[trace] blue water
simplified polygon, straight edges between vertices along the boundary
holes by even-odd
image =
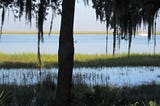
[[[36,53],[37,51],[37,36],[36,34],[24,35],[17,35],[13,34],[11,35],[7,34],[3,34],[1,37],[0,42],[0,52],[9,53]],[[75,35],[74,38],[75,49],[75,53],[96,54],[102,54],[106,53],[106,40],[105,42],[106,36],[104,35],[99,35],[93,34],[95,35]],[[148,44],[148,40],[146,36],[135,36],[135,38],[133,38],[131,49],[131,53],[154,53],[154,37]],[[51,36],[45,35],[44,39],[44,43],[41,44],[41,53],[48,54],[57,54],[58,50],[58,44],[59,36],[57,35],[49,35]],[[116,52],[117,53],[127,53],[128,51],[128,41],[123,40],[121,43],[120,47],[119,49],[117,45]],[[112,54],[113,48],[113,38],[111,34],[108,39],[108,53],[111,54]],[[160,43],[159,45],[160,40],[160,36],[157,36],[156,42],[157,42],[155,50],[155,53],[160,53]]]
[[[73,83],[79,83],[86,84],[90,86],[97,85],[104,85],[123,86],[135,86],[143,84],[148,84],[153,83],[160,84],[160,71],[159,73],[160,67],[104,67],[102,68],[74,68],[73,71]],[[10,70],[4,69],[0,69],[0,84],[8,84],[8,85],[12,84],[23,85],[29,85],[36,84],[39,82],[44,81],[48,78],[56,83],[57,83],[57,77],[58,69],[56,68],[52,68],[54,69],[42,69],[41,72],[41,77],[39,70],[35,69],[8,69]]]

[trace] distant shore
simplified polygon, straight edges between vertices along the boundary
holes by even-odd
[[[92,34],[107,34],[107,32],[103,31],[75,31],[74,34],[89,34],[87,35]],[[2,34],[37,34],[37,32],[2,32]],[[143,35],[147,35],[147,32],[137,32],[137,34]],[[59,34],[59,32],[51,32],[51,34]],[[156,32],[157,35],[160,35],[160,32]],[[49,32],[44,32],[44,34],[49,34]],[[112,34],[114,32],[108,32],[108,34]]]
[[[74,32],[74,34],[106,34],[106,32],[100,31],[82,31],[78,32]],[[2,32],[2,34],[37,34],[37,32]],[[51,34],[61,34],[58,32],[51,32]],[[49,32],[44,32],[44,34],[49,34]],[[112,32],[107,33],[110,34],[112,34]]]

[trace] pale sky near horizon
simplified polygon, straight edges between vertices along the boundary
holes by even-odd
[[[75,14],[74,27],[74,31],[105,31],[105,23],[102,23],[98,20],[96,20],[96,16],[95,11],[91,6],[83,6],[85,5],[81,2],[77,3],[76,2]],[[13,32],[13,31],[17,32],[22,32],[37,31],[36,27],[35,26],[35,22],[33,19],[33,23],[31,28],[30,25],[27,25],[24,19],[24,16],[21,20],[21,22],[17,21],[14,21],[14,17],[13,19],[12,15],[7,16],[7,13],[5,17],[6,17],[5,22],[3,27],[3,31],[5,32],[9,31]],[[52,31],[56,31],[56,32],[60,30],[60,23],[61,17],[57,15],[54,19],[53,26],[53,27]],[[50,21],[51,20],[47,21],[46,21],[44,25],[44,31],[49,31]],[[157,30],[160,29],[160,20],[158,17],[157,26]],[[50,20],[51,16],[51,15],[49,15],[48,17]]]
[[[98,20],[96,20],[95,10],[90,6],[85,6],[84,4],[80,3],[76,3],[75,10],[75,14],[74,27],[74,31],[105,31],[105,23],[100,23],[100,21]],[[35,26],[35,22],[33,19],[33,23],[31,28],[30,25],[27,25],[24,19],[24,16],[19,23],[19,21],[14,21],[14,17],[13,19],[12,15],[9,15],[9,19],[6,13],[6,15],[5,18],[6,16],[5,22],[3,28],[3,30],[4,32],[9,31],[17,31],[21,32],[26,31],[24,32],[33,31],[37,31],[36,27]],[[53,31],[59,31],[60,29],[60,25],[61,17],[57,15],[54,19],[53,26],[52,32]],[[47,21],[46,21],[44,25],[44,31],[49,31],[50,21],[51,20]],[[49,20],[51,17],[51,15],[49,15]]]

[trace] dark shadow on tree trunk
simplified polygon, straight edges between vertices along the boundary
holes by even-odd
[[[71,104],[71,89],[73,65],[74,51],[73,35],[73,31],[74,15],[75,4],[75,0],[63,0],[62,7],[62,15],[61,26],[59,42],[58,60],[59,62],[58,64],[59,68],[58,77],[58,81],[56,95],[56,106],[70,106]]]

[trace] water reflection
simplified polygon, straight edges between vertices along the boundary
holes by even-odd
[[[123,85],[127,86],[131,86],[144,84],[148,84],[154,81],[156,83],[160,83],[160,71],[159,73],[160,67],[109,67],[105,67],[103,68],[75,68],[73,74],[73,83],[81,83],[89,85],[87,86],[100,85],[108,85],[123,86]],[[39,76],[40,74],[38,70],[34,69],[8,69],[10,70],[5,69],[1,69],[0,72],[0,84],[6,84],[29,85],[36,84],[42,81],[50,79],[51,80],[55,83],[57,82],[57,69],[55,68],[53,69],[43,69],[42,72],[41,77]]]

